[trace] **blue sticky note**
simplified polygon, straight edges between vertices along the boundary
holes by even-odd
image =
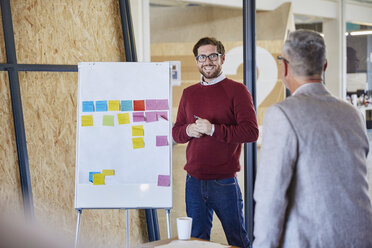
[[[107,102],[106,100],[104,101],[96,101],[96,111],[107,111]]]
[[[121,101],[121,111],[133,111],[133,109],[132,100],[125,100]]]
[[[92,182],[93,184],[93,174],[98,174],[101,172],[89,172],[89,182]]]
[[[81,111],[86,112],[94,112],[94,102],[92,101],[83,101],[82,104],[82,108],[83,110]]]

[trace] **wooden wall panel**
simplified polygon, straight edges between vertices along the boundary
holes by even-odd
[[[0,63],[6,63],[6,58],[5,47],[4,38],[3,31],[2,18],[0,18],[0,26],[1,24],[0,33]],[[1,17],[1,12],[0,15]]]
[[[78,1],[70,0],[23,0],[21,1],[11,1],[12,12],[18,63],[49,64],[76,64],[80,61],[124,61],[124,52],[119,11],[119,5],[117,0],[105,0],[101,1],[83,0]]]
[[[19,72],[27,143],[36,220],[61,231],[72,244],[74,240],[77,214],[74,208],[76,110],[78,75],[73,72]],[[18,63],[43,64],[76,64],[80,61],[124,61],[124,51],[118,1],[114,0],[95,1],[89,0],[76,1],[70,0],[24,0],[22,1],[11,1],[12,12]],[[7,76],[3,71],[0,75],[1,99],[0,114],[1,118],[0,141],[0,156],[1,161],[0,186],[1,208],[12,208],[23,213],[14,133]],[[80,241],[90,247],[123,247],[125,243],[125,212],[120,210],[84,210],[81,218]],[[144,211],[131,210],[130,218],[131,226],[130,235],[131,245],[146,242],[147,237]],[[0,41],[0,60],[5,60],[4,44]],[[0,37],[3,40],[1,28]]]
[[[0,72],[0,200],[0,213],[8,212],[15,213],[23,213],[23,209],[22,196],[19,175],[17,154],[12,111],[9,90],[8,76],[6,72]]]

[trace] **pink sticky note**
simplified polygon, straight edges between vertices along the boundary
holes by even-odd
[[[168,99],[162,99],[158,100],[148,99],[150,100],[146,100],[146,110],[168,110],[169,108],[168,103]]]
[[[157,105],[157,110],[167,110],[169,109],[168,104],[168,100],[166,99],[161,99],[163,100],[158,100],[156,101]]]
[[[144,112],[133,112],[133,122],[141,122],[145,121],[145,119]]]
[[[166,112],[156,112],[159,119],[160,118],[161,118],[165,120],[168,120],[168,113]]]
[[[158,175],[158,186],[164,186],[169,187],[170,185],[170,176],[168,175]]]
[[[146,122],[153,122],[158,121],[158,116],[156,112],[146,112]]]
[[[156,146],[168,146],[168,140],[167,136],[156,136]]]
[[[149,99],[151,100],[146,100],[146,110],[158,110],[157,107],[157,100],[153,100]]]

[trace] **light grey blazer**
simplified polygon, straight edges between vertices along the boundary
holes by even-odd
[[[268,109],[264,119],[263,138],[260,154],[258,171],[254,194],[254,198],[256,202],[254,225],[254,248],[282,247],[305,248],[309,247],[340,248],[372,248],[372,213],[371,202],[368,195],[368,186],[366,176],[366,159],[369,149],[364,119],[359,111],[350,104],[333,97],[321,83],[310,83],[298,88],[294,95]]]

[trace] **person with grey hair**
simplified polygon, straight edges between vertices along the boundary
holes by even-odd
[[[327,66],[325,42],[317,32],[299,30],[289,34],[282,50],[282,55],[277,57],[281,64],[281,73],[282,81],[292,94],[287,99],[269,108],[265,114],[260,159],[254,193],[256,203],[254,225],[254,248],[269,247],[294,247],[309,248],[313,247],[362,248],[372,247],[372,209],[368,191],[368,185],[366,177],[366,160],[369,150],[369,146],[364,119],[359,111],[350,104],[334,97],[324,86],[324,72]]]

